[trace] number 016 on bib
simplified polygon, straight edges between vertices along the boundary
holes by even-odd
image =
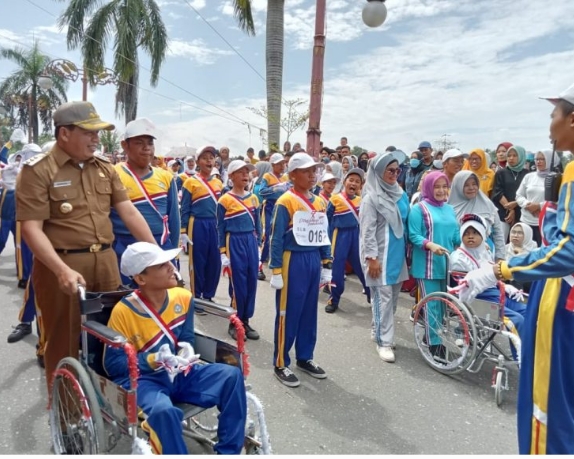
[[[298,211],[293,214],[293,234],[298,245],[305,246],[323,246],[331,244],[328,234],[328,221],[325,213],[320,212]]]

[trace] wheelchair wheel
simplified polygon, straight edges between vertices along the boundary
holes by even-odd
[[[447,293],[437,292],[426,296],[415,306],[414,323],[414,337],[418,348],[425,360],[433,369],[444,374],[457,374],[467,369],[474,360],[476,353],[476,328],[471,314],[466,306],[455,297]]]
[[[245,454],[250,455],[263,455],[272,454],[262,405],[259,399],[253,394],[247,391],[247,416],[245,434]]]
[[[503,402],[503,389],[504,391],[503,384],[503,371],[498,371],[496,375],[495,386],[495,401],[497,406],[501,406]]]
[[[73,358],[67,357],[60,361],[54,373],[50,411],[50,422],[52,441],[55,454],[98,454],[106,449],[104,424],[96,393],[93,387],[90,377],[80,362]]]

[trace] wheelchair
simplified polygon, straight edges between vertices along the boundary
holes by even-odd
[[[428,294],[415,305],[413,333],[416,344],[426,363],[435,370],[445,375],[455,375],[463,372],[478,373],[486,361],[494,363],[491,385],[495,392],[495,401],[498,407],[503,403],[503,393],[510,389],[508,381],[510,367],[518,368],[520,364],[520,337],[508,330],[510,323],[504,319],[505,292],[503,283],[499,281],[500,299],[498,303],[478,299],[474,299],[471,304],[464,303],[453,294],[442,292]],[[453,286],[467,273],[450,272],[447,261],[448,285]],[[508,338],[515,351],[513,356],[507,345],[508,341],[499,337]]]
[[[67,357],[60,361],[54,373],[54,380],[50,396],[49,415],[53,449],[56,454],[65,454],[70,447],[70,438],[74,439],[72,449],[80,454],[103,454],[111,451],[123,436],[131,440],[132,454],[152,454],[147,440],[138,436],[142,419],[137,404],[138,371],[136,351],[132,345],[120,334],[106,326],[113,306],[132,290],[124,290],[102,293],[87,292],[80,285],[78,289],[81,317],[81,346],[79,358]],[[201,363],[223,363],[239,367],[246,375],[247,355],[243,350],[244,342],[244,330],[233,309],[207,301],[195,299],[195,303],[209,314],[230,320],[238,329],[237,346],[195,332],[195,351],[200,354]],[[205,408],[189,404],[174,404],[183,411],[183,435],[212,448],[217,442],[217,408]],[[244,453],[249,454],[272,454],[262,405],[247,384],[247,420],[245,428]],[[104,345],[124,349],[128,360],[130,386],[127,390],[108,379],[103,367],[103,357]]]

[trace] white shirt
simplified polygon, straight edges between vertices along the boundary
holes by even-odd
[[[541,177],[535,172],[531,172],[525,175],[516,193],[516,201],[521,208],[521,222],[525,223],[531,226],[537,226],[539,222],[538,216],[535,217],[532,213],[526,210],[524,207],[531,203],[539,203],[541,208],[545,201],[545,190],[544,185],[545,177]]]

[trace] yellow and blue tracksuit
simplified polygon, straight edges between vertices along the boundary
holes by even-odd
[[[182,190],[183,185],[188,178],[194,175],[195,174],[190,174],[186,172],[176,174],[175,178],[178,191],[178,192]]]
[[[181,232],[186,233],[194,244],[189,247],[189,260],[191,289],[195,297],[202,299],[211,300],[215,294],[220,279],[221,265],[218,237],[216,211],[217,203],[212,197],[202,180],[196,176],[192,176],[185,181],[182,188],[181,211]],[[207,181],[212,189],[215,199],[219,200],[223,186],[221,181],[215,177],[210,177]]]
[[[139,373],[137,395],[137,403],[147,416],[145,429],[149,434],[152,448],[155,454],[188,454],[182,432],[183,413],[173,403],[189,403],[207,408],[217,406],[219,410],[218,441],[214,448],[218,454],[239,454],[243,446],[246,417],[246,399],[243,375],[240,368],[224,364],[193,365],[188,375],[178,374],[172,384],[165,370],[155,364],[155,354],[163,344],[169,344],[172,353],[176,354],[179,350],[163,332],[150,316],[138,307],[133,295],[129,295],[116,304],[111,315],[108,326],[123,335],[134,346],[137,353]],[[194,321],[192,293],[182,288],[168,289],[164,305],[158,312],[179,342],[187,342],[194,346]],[[104,354],[104,369],[115,383],[129,389],[127,358],[123,350],[106,347]]]
[[[518,430],[519,452],[523,454],[574,454],[574,391],[572,387],[574,380],[574,341],[571,334],[574,329],[574,281],[572,261],[574,256],[574,163],[568,163],[563,176],[557,208],[545,213],[542,232],[548,245],[524,255],[512,258],[500,266],[504,279],[514,278],[518,282],[537,281],[532,284],[525,314],[525,320],[520,334],[522,342],[522,353],[518,394]]]
[[[271,226],[274,206],[278,198],[290,187],[283,179],[283,177],[278,177],[271,172],[269,172],[264,174],[259,191],[259,193],[264,200],[263,205],[263,220],[264,232],[263,245],[261,255],[261,262],[267,262],[269,258],[270,244],[270,236],[272,231]]]
[[[0,172],[3,187],[0,193],[0,253],[2,253],[6,245],[9,236],[11,231],[15,242],[16,240],[16,208],[15,191],[18,168],[16,165],[7,165],[3,164]]]
[[[232,307],[237,310],[237,315],[246,324],[254,314],[259,262],[258,248],[261,240],[261,227],[258,198],[250,192],[242,198],[231,192],[228,192],[220,198],[217,208],[217,226],[220,252],[226,254],[230,261],[230,296],[232,300]]]
[[[358,220],[361,197],[356,195],[351,198],[342,192],[332,196],[327,207],[331,244],[331,250],[333,257],[332,281],[335,285],[331,287],[331,295],[329,299],[330,304],[338,305],[345,288],[345,266],[348,261],[359,279],[370,303],[370,290],[366,285],[360,257],[359,245],[360,233]]]
[[[129,198],[147,222],[157,243],[165,250],[178,247],[180,235],[180,219],[177,189],[173,175],[168,171],[158,168],[152,168],[148,174],[140,179],[145,189],[155,205],[157,210],[151,205],[134,178],[129,172],[125,163],[115,165],[117,172],[126,189]],[[113,225],[114,239],[113,247],[119,261],[127,246],[137,241],[120,217],[116,210],[112,208],[110,216]],[[131,280],[122,274],[122,281],[123,285],[129,285]],[[163,218],[167,215],[167,227],[168,233],[166,233]]]
[[[317,247],[299,245],[295,240],[292,229],[293,223],[293,216],[296,211],[310,211],[292,192],[286,192],[276,201],[272,224],[270,268],[274,274],[282,274],[284,287],[276,292],[276,313],[274,337],[274,366],[280,368],[290,366],[289,351],[295,342],[296,360],[312,360],[317,336],[317,316],[321,268],[322,262],[331,261],[331,251],[329,245]],[[326,212],[326,205],[323,199],[313,195],[310,199],[314,209],[319,212]]]

